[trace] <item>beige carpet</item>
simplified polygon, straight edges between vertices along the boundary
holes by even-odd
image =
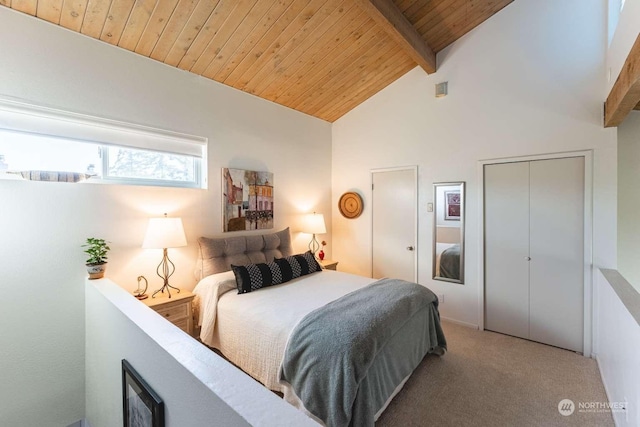
[[[442,357],[428,355],[377,422],[376,427],[436,426],[613,426],[611,413],[586,413],[577,407],[580,402],[608,402],[595,360],[584,357],[569,351],[487,331],[479,331],[446,322],[443,327],[448,344],[448,352]],[[575,413],[568,416],[560,415],[557,404],[563,399],[571,399],[576,405]]]

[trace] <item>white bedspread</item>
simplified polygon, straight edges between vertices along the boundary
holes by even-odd
[[[205,344],[218,349],[234,363],[250,375],[272,390],[283,391],[283,387],[278,382],[278,374],[289,335],[298,322],[308,313],[346,294],[373,283],[375,279],[334,271],[324,270],[320,272],[298,278],[284,284],[270,287],[244,294],[237,294],[233,272],[227,272],[209,276],[200,281],[193,292],[197,295],[196,305],[199,309],[199,322],[202,327],[200,338]]]

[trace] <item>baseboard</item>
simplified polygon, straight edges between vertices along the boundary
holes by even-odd
[[[441,317],[441,320],[449,322],[463,326],[473,329],[477,330],[479,329],[478,325],[461,321],[454,319],[443,317]]]
[[[597,354],[594,354],[593,357],[596,361],[603,386],[605,393],[608,402],[612,402],[611,396],[609,392],[609,389],[606,382],[604,377],[602,371],[600,364],[600,360]],[[619,427],[619,425],[616,418],[616,413],[611,413],[612,417],[615,427]]]
[[[599,373],[605,390],[605,394],[606,394],[608,400],[611,401],[610,395],[608,389],[605,379],[603,376],[599,357],[596,354],[594,358],[595,359],[597,364]]]

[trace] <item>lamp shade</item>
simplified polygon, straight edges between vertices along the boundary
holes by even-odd
[[[158,249],[182,247],[187,245],[186,239],[181,218],[171,218],[166,217],[162,218],[150,218],[148,224],[146,234],[142,246],[143,248]]]
[[[323,214],[319,214],[313,213],[305,216],[304,221],[303,227],[301,231],[305,233],[312,234],[322,234],[326,233],[326,228]]]

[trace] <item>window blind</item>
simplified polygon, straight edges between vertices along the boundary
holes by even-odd
[[[35,105],[8,99],[0,99],[0,128],[14,131],[76,140],[91,143],[122,146],[126,147],[152,150],[203,158],[206,152],[207,138],[125,122]]]

